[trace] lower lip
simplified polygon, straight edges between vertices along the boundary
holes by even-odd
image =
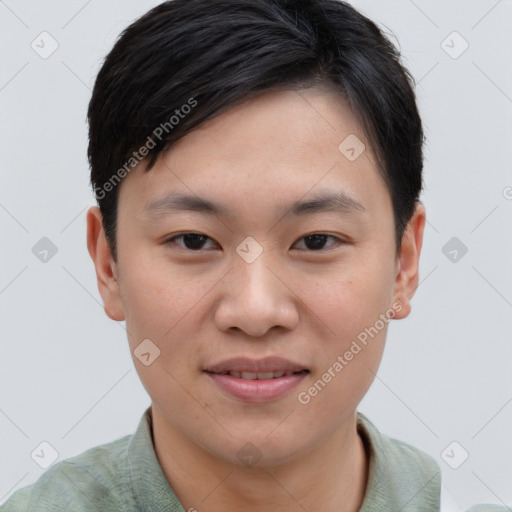
[[[211,373],[205,372],[218,386],[231,395],[246,402],[253,403],[261,403],[274,401],[282,397],[292,389],[297,386],[308,373],[306,372],[271,379],[251,380],[234,377],[230,375],[224,375]]]

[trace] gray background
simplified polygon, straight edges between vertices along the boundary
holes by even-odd
[[[511,122],[512,102],[512,2],[503,0],[441,1],[353,1],[354,5],[398,39],[405,62],[418,82],[417,93],[427,135],[424,202],[428,217],[421,263],[421,279],[410,318],[390,323],[387,349],[378,377],[360,408],[384,433],[415,445],[435,457],[443,470],[443,511],[458,511],[480,502],[512,504],[512,321],[512,127]],[[0,42],[3,56],[0,74],[1,163],[0,220],[2,229],[0,291],[2,357],[0,365],[0,503],[17,489],[34,481],[44,472],[30,456],[46,440],[62,459],[133,432],[149,399],[138,379],[129,354],[124,325],[108,320],[103,310],[85,240],[85,211],[95,203],[88,184],[86,108],[99,65],[122,29],[157,1],[18,1],[0,1]],[[44,237],[49,238],[59,251],[42,262],[31,250]],[[59,44],[55,52],[44,60],[39,53],[50,50],[52,41],[44,30]],[[460,462],[465,449],[470,457],[457,469],[450,468]],[[470,47],[460,56],[466,40]]]

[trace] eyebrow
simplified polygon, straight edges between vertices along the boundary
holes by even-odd
[[[333,212],[347,214],[366,211],[366,208],[358,201],[343,191],[330,191],[321,193],[308,200],[299,200],[283,208],[280,215],[284,216],[290,214],[294,216],[299,216],[316,213]],[[174,192],[161,199],[146,204],[144,211],[151,216],[159,216],[164,214],[182,211],[191,211],[203,213],[219,217],[234,217],[234,212],[229,208],[223,205],[207,199],[197,196]]]

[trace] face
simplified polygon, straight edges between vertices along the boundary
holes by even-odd
[[[421,211],[406,236],[401,255],[395,252],[394,221],[391,200],[359,123],[339,94],[323,87],[304,90],[267,92],[218,116],[178,141],[146,174],[139,165],[125,178],[119,192],[117,239],[118,259],[108,274],[112,260],[99,224],[98,209],[89,211],[89,248],[95,260],[100,290],[110,318],[125,320],[134,363],[153,404],[153,411],[173,434],[219,458],[238,463],[248,441],[258,449],[259,464],[278,465],[310,452],[355,420],[354,411],[370,385],[381,359],[389,320],[408,315],[408,297],[415,284],[423,224]],[[354,134],[367,148],[357,157],[362,146],[354,144]]]

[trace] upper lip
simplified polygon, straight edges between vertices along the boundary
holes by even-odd
[[[256,373],[275,372],[298,372],[308,369],[303,366],[289,360],[278,357],[268,357],[262,359],[238,358],[228,359],[212,365],[207,366],[204,371],[215,373],[221,373],[233,371],[242,372],[252,372]]]

